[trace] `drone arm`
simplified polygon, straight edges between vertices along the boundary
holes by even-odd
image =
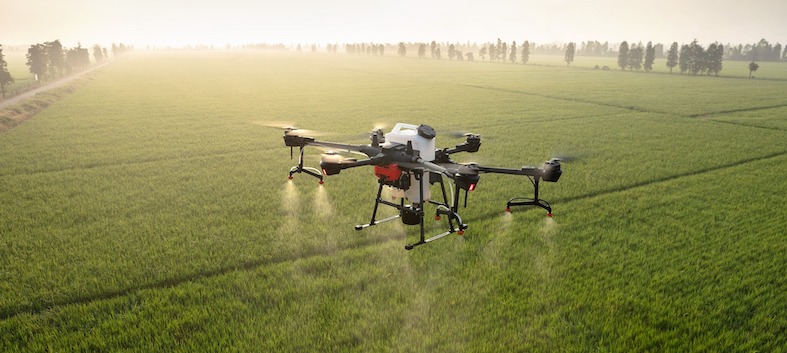
[[[481,143],[480,139],[480,135],[472,134],[468,134],[465,142],[459,144],[454,147],[456,148],[448,149],[444,150],[445,154],[448,155],[455,153],[462,152],[466,152],[473,153],[477,152],[480,148]]]
[[[522,175],[535,176],[539,175],[539,169],[534,167],[530,167],[526,166],[519,169],[483,166],[479,165],[477,167],[479,172],[488,173],[499,174],[518,175]]]
[[[353,160],[344,160],[337,162],[320,161],[322,162],[320,164],[323,174],[328,175],[332,175],[339,174],[341,170],[357,167],[371,165],[375,165],[380,164],[381,157],[374,157],[369,159],[357,161]]]
[[[554,159],[546,162],[540,168],[527,166],[518,169],[494,167],[482,166],[477,166],[479,172],[490,173],[516,175],[524,175],[536,178],[539,178],[549,182],[557,182],[559,179],[562,173],[560,162]]]
[[[379,154],[382,148],[368,145],[359,145],[347,144],[331,142],[321,141],[317,141],[313,139],[307,143],[309,145],[330,148],[338,151],[357,152],[365,154],[370,157]]]

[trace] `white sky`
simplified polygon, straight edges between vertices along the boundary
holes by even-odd
[[[495,41],[498,37],[507,42],[528,40],[540,43],[598,40],[613,43],[623,41],[665,43],[687,43],[696,38],[702,44],[718,41],[724,43],[754,43],[764,38],[773,43],[787,43],[787,0],[459,0],[165,0],[0,0],[0,44],[23,45],[60,39],[64,46],[71,47],[81,42],[83,46],[104,45],[123,42],[141,48],[145,46],[181,46],[189,44],[207,44],[214,45],[256,43],[293,43],[396,42],[402,41],[425,42],[481,42]]]

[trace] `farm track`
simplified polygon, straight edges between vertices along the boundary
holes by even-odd
[[[37,315],[51,309],[64,306],[85,304],[105,300],[109,300],[129,295],[140,291],[162,289],[176,286],[181,284],[224,275],[238,271],[251,271],[261,267],[334,254],[381,245],[394,240],[400,240],[399,236],[391,235],[392,236],[370,237],[340,248],[325,248],[302,254],[285,255],[268,259],[245,262],[230,266],[177,276],[135,287],[110,291],[91,295],[76,297],[66,300],[12,307],[0,310],[0,320],[7,320],[23,314]],[[674,180],[723,170],[782,156],[787,154],[787,150],[758,157],[741,160],[713,167],[701,169],[618,187],[556,200],[558,202],[568,202],[584,200],[657,184]],[[500,212],[495,211],[481,214],[482,218],[492,216]],[[180,158],[161,159],[164,160],[176,160]]]
[[[110,64],[115,60],[110,58],[110,60],[95,66],[89,68],[83,71],[72,74],[47,83],[39,87],[24,92],[20,94],[3,100],[0,98],[0,109],[2,109],[19,103],[26,99],[33,97],[37,94],[55,88],[60,87],[86,74]]]

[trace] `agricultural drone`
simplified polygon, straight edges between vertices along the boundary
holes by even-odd
[[[465,190],[463,206],[467,207],[467,194],[475,189],[482,173],[521,175],[528,177],[534,188],[533,198],[516,197],[508,200],[505,212],[510,212],[512,206],[535,206],[545,209],[548,217],[552,217],[552,209],[549,203],[539,198],[539,181],[557,182],[562,173],[559,159],[555,158],[545,162],[541,167],[526,166],[519,169],[483,166],[475,163],[457,163],[450,158],[453,154],[461,152],[476,153],[481,145],[480,134],[464,134],[466,140],[453,148],[435,149],[435,130],[429,126],[398,123],[389,133],[383,133],[382,129],[373,130],[370,136],[371,144],[359,145],[320,141],[308,136],[308,131],[290,127],[285,128],[284,137],[285,145],[291,148],[290,154],[292,159],[294,147],[299,149],[298,165],[289,170],[289,180],[297,173],[303,173],[318,178],[320,184],[324,184],[324,176],[339,174],[344,169],[366,166],[372,166],[379,185],[370,222],[354,227],[358,230],[400,218],[405,225],[420,225],[420,238],[418,242],[406,245],[404,249],[411,250],[416,246],[428,243],[454,233],[462,236],[468,225],[463,222],[458,210],[460,191]],[[448,231],[425,239],[424,223],[425,205],[435,205],[435,220],[447,216]],[[302,165],[305,146],[313,146],[332,149],[321,156],[320,170]],[[397,215],[377,220],[377,213],[380,205],[392,207],[399,211]],[[433,199],[430,190],[432,184],[439,184],[442,196],[438,201]],[[366,155],[367,159],[346,158],[338,153],[342,151]],[[390,187],[394,202],[382,199],[383,187]],[[446,190],[445,178],[453,182],[450,201]]]

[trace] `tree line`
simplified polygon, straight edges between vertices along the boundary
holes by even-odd
[[[65,48],[59,40],[29,45],[26,56],[26,65],[36,81],[44,81],[86,69],[91,63],[90,52],[88,48],[83,48],[80,43],[74,48]],[[7,71],[7,63],[0,43],[0,90],[5,99],[6,87],[14,83],[16,79]],[[97,63],[109,58],[108,49],[95,44],[92,48],[93,60]],[[113,43],[111,48],[113,56],[117,57],[133,49],[133,46],[127,46],[123,43],[117,44]]]
[[[90,64],[90,53],[88,49],[82,47],[80,43],[74,48],[64,48],[58,39],[54,41],[35,44],[29,47],[26,56],[27,60],[26,64],[29,68],[30,72],[35,75],[36,80],[46,80],[64,75],[87,68]],[[99,45],[94,45],[92,49],[95,62],[97,63],[109,58],[107,48],[104,48]],[[111,48],[113,56],[121,55],[133,49],[133,47],[127,46],[122,43],[118,45],[113,43]]]
[[[499,40],[482,44],[468,42],[464,43],[433,42],[400,42],[396,44],[362,43],[345,44],[346,52],[353,54],[378,55],[380,51],[375,52],[370,48],[378,47],[385,51],[394,52],[400,55],[402,51],[424,57],[438,58],[438,50],[440,59],[459,60],[468,60],[467,53],[473,53],[474,58],[483,60],[512,62],[510,58],[510,50],[512,43],[507,43]],[[527,54],[540,55],[564,55],[572,44],[574,56],[591,56],[614,57],[619,56],[619,45],[590,40],[579,43],[558,43],[538,44],[534,42],[526,41],[517,46],[517,57],[521,58],[513,61],[520,61],[522,57],[522,50],[526,50]],[[722,59],[726,60],[749,61],[787,61],[787,47],[778,43],[771,45],[766,39],[761,39],[758,43],[742,45],[727,44],[723,46]],[[652,47],[651,52],[654,59],[666,58],[668,51],[663,43],[649,43]],[[626,42],[630,48],[643,47],[643,60],[641,67],[645,66],[644,58],[647,45],[642,43]],[[462,53],[462,59],[458,58],[457,53]],[[501,57],[505,51],[505,58]],[[717,42],[717,46],[722,45]]]
[[[645,46],[641,42],[629,44],[626,40],[622,42],[616,50],[610,47],[608,42],[602,43],[595,41],[582,42],[579,46],[573,42],[566,44],[537,45],[526,40],[518,47],[516,40],[509,44],[498,38],[496,42],[490,42],[479,45],[475,43],[471,44],[449,43],[438,44],[436,41],[411,43],[399,42],[396,46],[397,55],[404,57],[409,52],[415,51],[418,58],[444,59],[463,61],[487,60],[491,62],[528,63],[530,54],[563,54],[566,64],[571,65],[576,55],[608,56],[617,54],[620,70],[652,71],[656,58],[667,58],[666,64],[671,74],[676,67],[684,74],[697,75],[702,74],[718,76],[723,67],[723,59],[743,59],[749,56],[753,62],[749,65],[750,75],[760,66],[755,62],[761,60],[770,61],[787,60],[787,48],[783,48],[779,43],[771,45],[764,39],[753,45],[740,45],[731,49],[717,42],[709,44],[707,50],[695,40],[691,43],[680,46],[675,41],[666,52],[663,44],[649,42]],[[346,45],[347,52],[353,54],[382,55],[387,46],[382,44],[361,44]],[[445,54],[442,47],[446,47]]]
[[[7,63],[4,56],[3,52],[3,48],[0,43],[0,92],[2,93],[2,97],[5,98],[6,93],[5,89],[8,85],[12,84],[16,81],[12,76],[7,69]]]

